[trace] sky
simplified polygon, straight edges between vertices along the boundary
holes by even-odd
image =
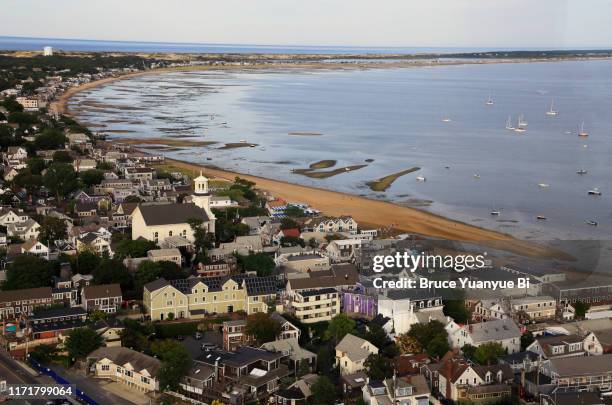
[[[405,47],[490,47],[569,48],[608,47],[612,46],[612,1],[604,0],[115,0],[0,0],[0,36],[168,42],[280,45],[398,46]]]

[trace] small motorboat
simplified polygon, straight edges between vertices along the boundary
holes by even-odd
[[[547,217],[542,215],[538,215],[537,214],[536,219],[541,220],[547,220]]]
[[[500,211],[492,211],[491,210],[490,215],[495,216],[499,216],[501,215]]]
[[[588,173],[588,171],[584,169],[579,169],[576,173],[580,175],[584,175]]]
[[[540,183],[537,185],[541,188],[546,188],[550,187],[550,185],[546,183]]]
[[[480,179],[480,175],[477,173],[476,173],[472,176],[476,179]]]
[[[426,180],[426,178],[422,176],[417,176],[416,179],[418,182],[425,182]]]
[[[586,224],[593,226],[598,226],[598,222],[593,220],[588,220],[587,219]]]
[[[588,191],[588,195],[599,196],[603,195],[602,194],[601,191],[597,188],[593,188],[593,189]]]
[[[442,122],[443,122],[447,123],[452,121],[451,118],[445,117],[443,119],[442,117]]]

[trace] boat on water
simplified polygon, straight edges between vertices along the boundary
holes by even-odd
[[[501,215],[500,211],[492,211],[491,210],[490,215],[495,216],[499,216]]]
[[[542,215],[538,215],[537,214],[536,219],[541,220],[547,220],[547,217]]]
[[[528,126],[528,122],[524,119],[524,115],[522,113],[520,116],[519,114],[517,126],[519,128],[525,128]]]
[[[476,179],[480,179],[480,175],[477,173],[476,173],[472,176]]]
[[[541,188],[546,188],[550,187],[550,185],[546,183],[540,183],[537,185]]]
[[[425,182],[426,180],[426,178],[422,176],[417,176],[416,179],[416,181],[421,182]]]
[[[588,195],[599,196],[603,195],[602,194],[601,192],[598,188],[594,188],[588,191]]]
[[[584,175],[588,173],[588,171],[584,169],[578,169],[576,173],[580,175]]]
[[[494,102],[490,93],[489,96],[486,102],[484,103],[489,106],[494,105]]]
[[[547,116],[549,116],[553,117],[558,115],[558,111],[554,109],[554,100],[551,100],[551,104],[549,109],[546,113]]]
[[[586,223],[587,224],[593,226],[598,226],[598,222],[593,220],[589,220],[585,221]]]
[[[509,116],[506,122],[506,124],[505,129],[510,130],[515,130],[515,128],[512,123],[511,116]]]
[[[514,132],[521,133],[527,132],[525,131],[527,130],[523,127],[516,127],[515,129],[514,127]]]
[[[450,122],[453,120],[449,119],[451,118],[445,117],[443,119],[442,117],[442,122]]]
[[[587,137],[590,135],[584,129],[584,120],[581,124],[580,129],[578,133],[578,136],[581,137]]]

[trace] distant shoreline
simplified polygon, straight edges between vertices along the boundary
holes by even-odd
[[[123,74],[94,81],[71,88],[64,93],[56,100],[52,102],[52,109],[61,114],[71,115],[68,106],[70,98],[83,91],[106,85],[121,80],[147,75],[161,74],[170,72],[193,71],[241,71],[264,70],[345,70],[412,68],[490,64],[562,62],[577,61],[612,60],[612,56],[602,57],[586,57],[580,56],[560,58],[529,58],[507,59],[475,59],[447,60],[439,62],[434,62],[417,59],[389,62],[361,62],[347,63],[337,62],[309,61],[303,57],[318,57],[322,55],[289,55],[297,58],[293,61],[289,60],[282,62],[257,62],[247,65],[235,65],[231,64],[219,65],[194,65],[158,68]],[[141,56],[152,56],[161,54],[131,53],[126,53]],[[379,59],[384,60],[395,59],[391,56]],[[164,54],[178,57],[184,54]],[[31,54],[40,54],[40,52],[20,52]],[[115,52],[108,55],[123,54],[120,52]],[[253,54],[253,57],[262,55]],[[267,55],[277,57],[280,55]],[[369,58],[373,61],[377,58]],[[298,60],[306,60],[299,63]]]

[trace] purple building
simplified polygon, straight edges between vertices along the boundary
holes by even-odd
[[[356,314],[372,318],[376,316],[378,312],[377,296],[367,295],[364,292],[364,288],[359,284],[357,284],[356,288],[352,291],[343,292],[342,297],[342,312]]]

